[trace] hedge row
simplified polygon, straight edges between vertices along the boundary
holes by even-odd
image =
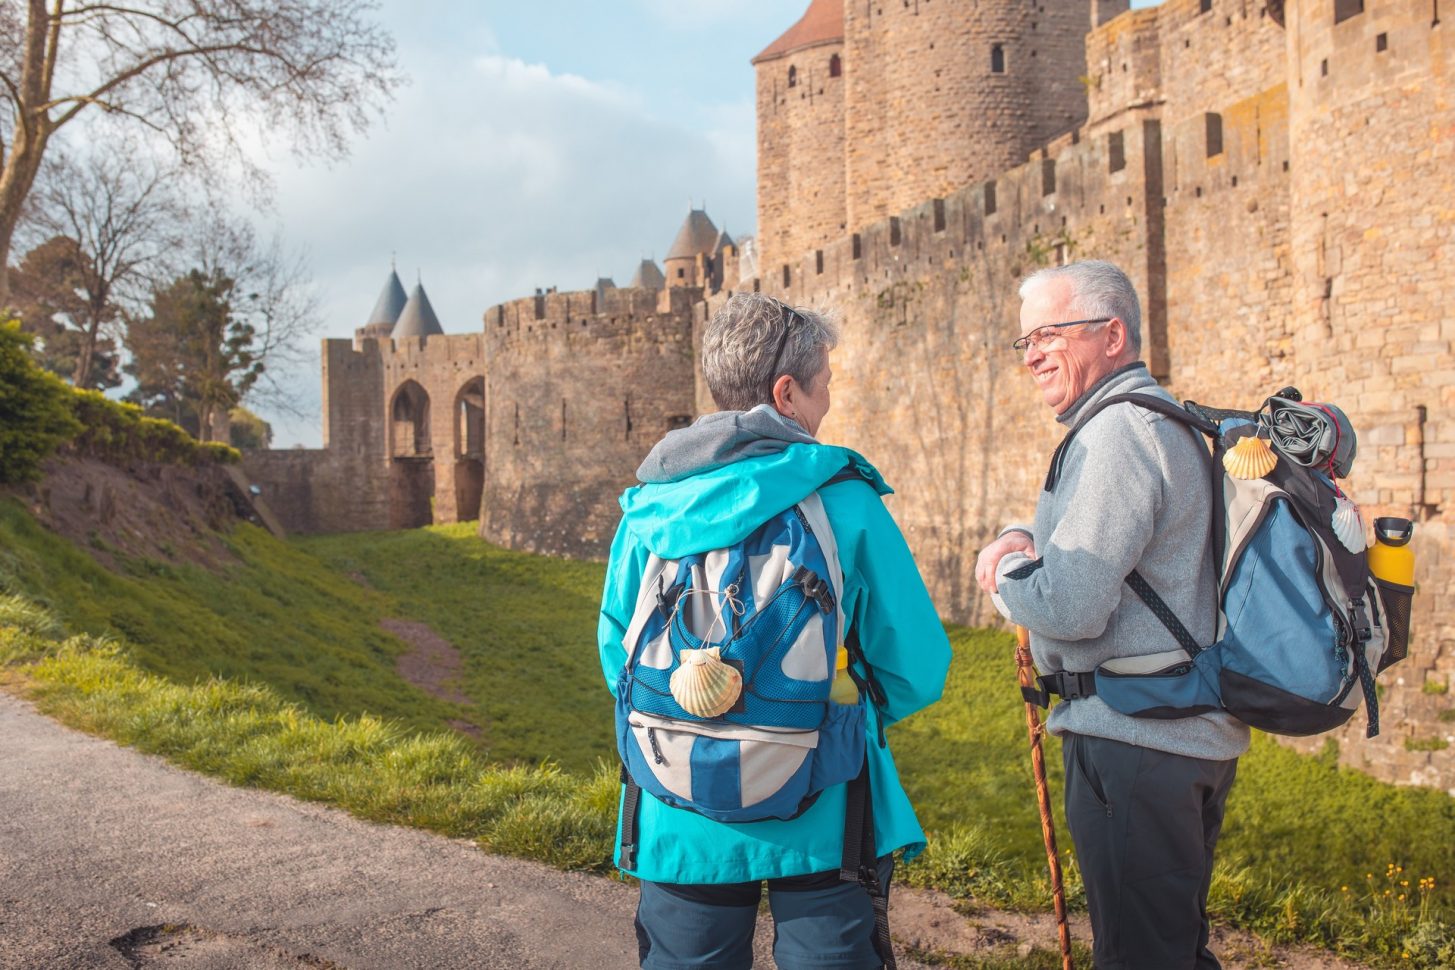
[[[74,389],[36,364],[29,350],[34,338],[20,330],[18,322],[0,322],[0,485],[38,478],[41,461],[63,445],[75,453],[111,462],[140,461],[196,466],[240,462],[240,452],[224,444],[198,442],[176,424],[146,416],[140,407],[107,399],[100,392]]]

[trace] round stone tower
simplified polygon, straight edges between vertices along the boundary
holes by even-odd
[[[844,6],[844,68],[846,79],[846,221],[849,231],[1025,162],[1030,152],[1082,123],[1086,119],[1085,38],[1094,23],[1125,9],[1125,4],[1081,0],[1027,3],[1023,0],[857,0]]]
[[[845,131],[844,0],[813,0],[803,17],[752,60],[756,71],[758,174],[758,236],[765,267],[778,265],[843,236],[846,230],[843,152]]]

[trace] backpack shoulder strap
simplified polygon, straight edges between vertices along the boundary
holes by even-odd
[[[1078,432],[1103,410],[1115,404],[1128,403],[1153,411],[1211,437],[1215,437],[1219,433],[1216,425],[1200,415],[1195,415],[1186,408],[1160,398],[1144,394],[1127,393],[1111,396],[1095,404],[1065,436],[1054,452],[1043,490],[1049,492],[1054,491],[1060,477],[1068,448]]]
[[[856,465],[852,462],[848,462],[837,472],[819,487],[823,488],[846,481],[856,481],[868,484],[868,480],[860,473]]]

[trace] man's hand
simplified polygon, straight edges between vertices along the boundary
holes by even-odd
[[[983,549],[978,557],[975,569],[975,578],[979,586],[988,593],[998,593],[998,584],[996,578],[997,569],[1002,558],[1011,552],[1022,552],[1033,558],[1036,554],[1032,538],[1024,532],[1013,530],[1000,537]]]

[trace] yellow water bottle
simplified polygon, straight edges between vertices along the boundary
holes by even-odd
[[[1414,555],[1409,545],[1413,531],[1413,523],[1408,519],[1393,517],[1379,517],[1374,522],[1375,543],[1368,549],[1368,561],[1371,574],[1378,580],[1412,589],[1414,585]]]
[[[846,705],[853,705],[859,703],[859,690],[848,670],[849,659],[847,647],[841,645],[838,649],[835,662],[835,677],[832,683],[829,698],[836,703]]]
[[[1408,656],[1412,597],[1414,590],[1414,556],[1410,544],[1413,532],[1413,523],[1407,519],[1395,517],[1380,517],[1374,521],[1375,543],[1367,550],[1369,569],[1376,581],[1383,610],[1383,620],[1388,636],[1387,646],[1377,665],[1378,672]]]

